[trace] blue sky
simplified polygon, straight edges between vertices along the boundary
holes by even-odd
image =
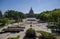
[[[0,0],[0,9],[3,13],[4,12],[8,10],[13,10],[20,11],[26,13],[28,13],[31,7],[32,7],[35,13],[39,13],[47,10],[52,10],[56,8],[60,8],[60,0]]]

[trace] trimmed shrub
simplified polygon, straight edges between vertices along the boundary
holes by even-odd
[[[24,38],[22,39],[36,39],[36,34],[34,29],[30,28],[26,31],[26,34]]]
[[[26,37],[31,37],[29,38],[36,37],[36,34],[34,29],[30,28],[26,31]]]

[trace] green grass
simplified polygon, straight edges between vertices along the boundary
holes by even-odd
[[[3,28],[5,26],[0,26],[0,28]]]
[[[7,39],[19,39],[19,36],[15,37],[9,38]]]
[[[37,32],[42,34],[44,36],[55,36],[51,33],[50,33],[43,31],[37,31]]]

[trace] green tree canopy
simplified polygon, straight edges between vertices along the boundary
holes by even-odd
[[[47,21],[45,20],[53,21],[57,21],[58,19],[59,17],[60,19],[60,9],[55,9],[51,11],[49,11],[41,12],[38,16],[39,19],[43,20]]]
[[[19,12],[14,10],[9,10],[5,12],[4,16],[8,18],[16,20],[21,19],[27,18],[26,17],[26,16],[23,12]]]
[[[2,12],[0,10],[0,19],[2,16]]]
[[[8,18],[4,18],[4,17],[0,19],[0,23],[5,24],[3,25],[8,24],[10,23],[10,21]]]

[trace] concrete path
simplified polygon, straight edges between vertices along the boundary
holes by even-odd
[[[29,28],[30,28],[30,24],[26,23],[24,23],[25,28],[23,32],[22,30],[20,33],[13,34],[9,33],[11,34],[4,33],[6,34],[0,34],[0,39],[7,39],[9,37],[14,37],[19,35],[21,37],[18,39],[23,39],[23,38],[25,35],[26,30]],[[47,25],[47,23],[40,23],[38,24],[37,22],[36,24],[32,24],[32,29],[33,27],[36,31],[39,30],[45,31],[51,33],[51,30],[46,27]],[[3,29],[8,27],[9,26],[19,25],[17,24],[19,23],[17,23],[13,24],[11,25],[11,24],[0,29],[0,31]]]

